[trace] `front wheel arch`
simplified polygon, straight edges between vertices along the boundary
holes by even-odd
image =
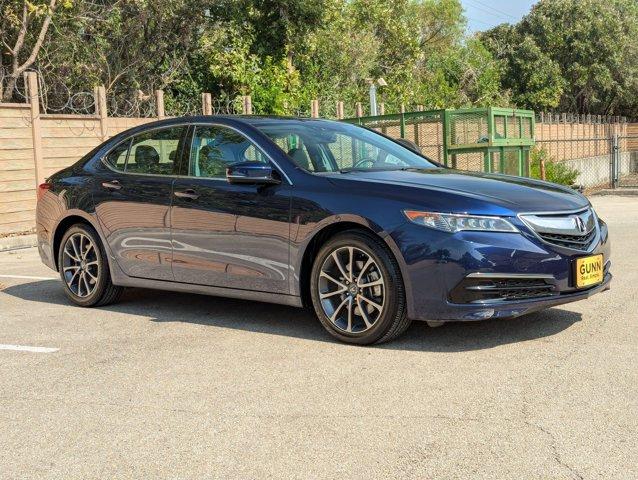
[[[358,229],[351,229],[332,237],[323,244],[314,260],[310,281],[310,289],[313,307],[318,318],[328,332],[337,338],[348,343],[362,344],[383,343],[399,336],[407,329],[411,321],[407,313],[404,280],[395,256],[380,236]],[[344,319],[334,319],[345,304],[350,306],[347,311],[347,328],[342,324]],[[355,329],[356,315],[366,323],[363,329]],[[376,308],[379,316],[367,318]],[[338,253],[345,251],[349,258],[344,261],[343,256]],[[365,311],[368,306],[367,313],[357,313],[357,308]],[[335,284],[341,285],[341,288],[328,288]],[[363,277],[364,271],[371,275]],[[335,294],[339,296],[334,303]],[[335,259],[330,266],[331,258]],[[356,305],[352,309],[356,297]],[[364,283],[359,283],[362,278]]]
[[[411,290],[405,281],[406,275],[400,253],[398,248],[389,235],[383,236],[380,235],[367,225],[350,221],[342,221],[329,224],[318,231],[314,234],[304,250],[302,260],[299,265],[299,292],[304,306],[312,309],[312,303],[310,295],[310,282],[312,267],[316,256],[323,245],[332,238],[337,235],[347,231],[360,231],[373,236],[383,241],[397,262],[401,273],[403,284],[408,300],[408,309],[410,309]]]

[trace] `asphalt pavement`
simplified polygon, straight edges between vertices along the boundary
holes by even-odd
[[[608,222],[612,238],[612,290],[582,301],[512,320],[492,320],[431,328],[417,322],[398,340],[378,347],[359,347],[340,344],[327,335],[312,314],[289,307],[203,296],[130,289],[119,304],[97,309],[81,309],[68,303],[56,274],[41,264],[35,248],[0,253],[0,479],[56,478],[63,479],[157,478],[168,479],[300,478],[361,479],[392,478],[442,479],[471,478],[544,479],[638,479],[638,197],[604,196],[592,200],[600,216]]]

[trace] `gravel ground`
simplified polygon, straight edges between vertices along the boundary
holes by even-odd
[[[0,350],[0,478],[168,478],[172,479],[237,478],[395,478],[638,479],[638,295],[638,197],[595,197],[593,201],[600,215],[609,222],[613,243],[612,290],[589,299],[514,320],[446,325],[435,330],[416,322],[400,340],[374,348],[350,346],[334,342],[311,315],[295,308],[192,295],[130,289],[118,305],[91,310],[73,307],[66,301],[55,273],[40,264],[35,248],[0,253],[0,343],[57,348],[54,353]]]

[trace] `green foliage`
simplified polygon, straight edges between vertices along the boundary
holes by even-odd
[[[638,114],[638,45],[636,41],[638,34],[638,3],[634,0],[544,0],[536,4],[525,18],[515,26],[502,25],[482,34],[481,38],[494,56],[502,62],[504,88],[511,89],[514,102],[521,106],[538,110],[549,109],[585,113],[632,116]]]
[[[557,162],[553,160],[545,149],[537,147],[533,147],[530,153],[530,176],[533,178],[541,178],[541,162],[544,161],[545,165],[545,172],[546,180],[555,183],[570,186],[574,184],[578,175],[578,171],[572,168],[564,162]]]
[[[0,40],[5,46],[0,52],[0,83],[15,85],[25,68],[41,71],[48,102],[79,92],[90,92],[95,85],[104,84],[110,97],[150,99],[154,89],[164,88],[167,106],[175,114],[192,109],[202,91],[210,92],[215,99],[232,103],[249,93],[258,113],[307,114],[311,99],[319,98],[322,114],[334,114],[336,100],[344,101],[347,115],[352,115],[355,101],[367,106],[369,82],[382,77],[388,84],[378,90],[379,100],[386,103],[386,111],[397,111],[402,103],[409,109],[419,105],[430,108],[495,105],[509,105],[534,109],[631,116],[638,115],[638,4],[635,0],[541,0],[518,25],[501,25],[476,36],[466,36],[461,0],[173,0],[60,0],[51,12],[48,0],[0,0]],[[24,20],[23,5],[27,5],[27,30],[20,49],[13,53]],[[37,40],[46,18],[53,16],[40,49]]]

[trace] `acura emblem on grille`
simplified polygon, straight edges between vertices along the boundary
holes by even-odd
[[[578,217],[575,217],[576,223],[576,225],[579,231],[584,233],[586,230],[585,224],[583,220],[580,216],[576,216]]]
[[[590,209],[574,214],[566,214],[564,215],[551,213],[545,214],[525,214],[520,216],[521,220],[539,237],[547,243],[584,251],[588,250],[597,237],[596,222],[594,212]]]

